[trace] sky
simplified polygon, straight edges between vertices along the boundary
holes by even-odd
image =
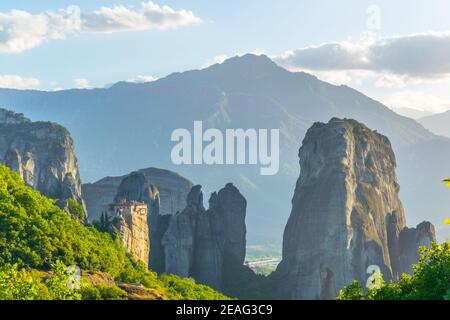
[[[232,56],[248,53],[266,54],[280,65],[292,71],[307,71],[330,83],[348,85],[393,108],[412,108],[436,113],[450,109],[450,19],[450,2],[445,0],[387,1],[342,0],[295,0],[271,1],[267,0],[223,1],[197,0],[172,1],[122,0],[57,1],[1,0],[0,5],[0,86],[21,89],[56,90],[71,88],[103,87],[119,81],[147,82],[163,77],[173,72],[202,68]]]

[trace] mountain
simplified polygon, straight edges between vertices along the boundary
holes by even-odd
[[[428,111],[421,110],[410,108],[393,108],[393,111],[400,115],[411,118],[416,120],[427,116],[433,115],[433,113]]]
[[[435,241],[434,226],[425,221],[415,228],[407,228],[403,207],[398,195],[399,187],[396,176],[396,159],[388,138],[369,129],[357,121],[334,118],[327,123],[316,123],[308,130],[299,153],[301,173],[296,186],[292,202],[292,211],[285,229],[283,240],[283,258],[273,276],[277,285],[277,297],[284,299],[335,299],[341,289],[357,280],[363,284],[374,270],[379,270],[387,282],[398,278],[405,272],[412,273],[411,265],[417,263],[419,258],[419,246],[429,246]]]
[[[215,289],[223,289],[225,268],[243,267],[246,249],[246,228],[245,221],[247,201],[233,184],[229,183],[217,193],[213,192],[209,200],[209,209],[205,209],[203,203],[203,194],[199,185],[193,187],[188,195],[186,208],[182,211],[171,217],[169,225],[162,239],[162,243],[165,253],[165,270],[167,274],[174,274],[184,278],[193,277],[197,282],[205,284]]]
[[[450,120],[450,110],[443,113],[436,114],[420,118],[418,121],[420,123],[426,128],[438,135],[449,137],[450,137],[450,130],[449,126]]]
[[[412,224],[426,219],[442,226],[441,234],[450,232],[442,224],[442,211],[448,204],[448,193],[439,182],[450,173],[450,139],[435,136],[415,121],[397,114],[378,102],[347,86],[334,86],[303,72],[290,72],[278,66],[267,57],[250,55],[233,58],[205,69],[172,74],[155,82],[140,84],[121,82],[109,88],[86,90],[69,90],[54,92],[7,90],[0,90],[0,104],[14,110],[27,113],[34,119],[51,119],[69,128],[76,142],[83,180],[91,182],[107,176],[120,176],[144,167],[160,167],[175,171],[203,186],[203,190],[207,194],[232,181],[247,198],[248,244],[281,243],[281,235],[290,211],[291,189],[299,175],[297,152],[307,129],[316,121],[326,122],[333,117],[356,119],[377,130],[389,138],[397,155],[399,180],[402,187],[400,195]],[[194,120],[203,120],[204,128],[232,129],[239,128],[280,129],[280,172],[273,176],[260,176],[259,166],[229,165],[206,166],[196,165],[173,165],[170,156],[172,147],[171,134],[175,129],[184,128],[192,131]]]
[[[77,158],[75,154],[74,145],[71,135],[65,128],[57,124],[49,122],[33,122],[27,118],[23,114],[19,114],[0,108],[0,162],[18,173],[23,179],[27,185],[54,199],[58,199],[61,207],[65,206],[65,200],[71,199],[82,203],[81,182],[78,166]]]

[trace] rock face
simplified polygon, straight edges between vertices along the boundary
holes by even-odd
[[[154,261],[164,260],[163,251],[161,245],[161,237],[159,236],[158,227],[161,215],[159,214],[160,208],[160,193],[156,186],[152,185],[148,180],[143,172],[134,172],[123,179],[118,189],[118,192],[114,199],[114,203],[118,203],[134,201],[144,203],[147,205],[147,219],[146,219],[149,237],[149,248],[146,250],[149,252],[147,264],[152,265]]]
[[[435,238],[431,223],[423,223],[413,230],[406,228],[404,211],[398,195],[399,189],[395,172],[396,164],[395,157],[388,139],[353,120],[342,120],[334,118],[328,124],[316,123],[308,131],[299,152],[301,171],[292,201],[292,211],[284,232],[283,247],[283,259],[273,276],[277,284],[277,297],[287,299],[334,299],[342,288],[356,279],[364,285],[368,277],[367,268],[372,265],[378,266],[387,282],[403,272],[410,271],[406,266],[416,259],[419,244],[427,244]]]
[[[107,177],[95,183],[83,185],[83,195],[86,202],[89,219],[90,221],[100,220],[101,214],[107,210],[109,204],[125,199],[129,201],[139,201],[148,204],[149,215],[148,219],[150,238],[150,252],[149,265],[151,269],[160,273],[165,271],[165,263],[164,250],[161,244],[162,237],[167,229],[171,216],[178,211],[182,211],[186,206],[186,198],[193,184],[190,181],[178,174],[167,170],[154,168],[148,168],[120,177]]]
[[[33,122],[23,116],[0,108],[0,163],[4,164],[20,174],[27,185],[39,191],[46,196],[59,200],[58,204],[64,207],[64,200],[72,199],[82,203],[81,182],[77,161],[74,150],[74,144],[69,132],[63,127],[54,123],[46,122]]]
[[[147,219],[147,205],[144,203],[133,201],[127,201],[123,200],[119,203],[111,204],[109,210],[109,217],[114,223],[113,227],[120,235],[123,244],[127,251],[130,252],[135,259],[142,262],[148,268],[150,243],[149,242],[149,231]]]
[[[163,237],[162,242],[165,252],[165,271],[169,274],[174,274],[183,277],[189,277],[192,273],[192,269],[194,258],[194,251],[198,216],[205,212],[203,204],[203,194],[201,191],[201,186],[197,185],[192,188],[187,197],[187,207],[180,213],[178,213],[172,217],[167,230]]]
[[[159,215],[173,215],[178,211],[182,211],[186,206],[186,197],[193,185],[189,180],[174,172],[167,170],[154,168],[143,169],[137,171],[144,174],[149,183],[156,187],[159,191],[160,199]],[[94,183],[83,184],[82,189],[87,208],[89,219],[92,221],[99,220],[102,214],[118,193],[120,184],[128,175],[116,177],[106,177]]]
[[[209,209],[205,210],[203,203],[203,195],[201,191],[201,186],[193,186],[187,198],[187,206],[183,211],[172,217],[162,242],[165,251],[166,263],[166,273],[176,274],[182,277],[193,277],[199,282],[210,286],[216,289],[221,289],[224,267],[228,264],[242,265],[245,259],[246,241],[246,228],[245,224],[246,206],[246,201],[237,188],[231,184],[227,185],[217,193],[213,193],[209,201]]]
[[[411,274],[413,273],[412,266],[414,264],[419,260],[419,252],[418,247],[423,246],[430,247],[432,243],[436,241],[435,230],[434,226],[428,222],[422,222],[414,228],[406,228],[401,231],[399,239],[399,251],[400,269],[407,273]]]
[[[160,207],[160,197],[159,190],[147,180],[146,176],[141,172],[134,172],[123,179],[118,189],[118,192],[113,202],[118,203],[125,201],[136,201],[146,203],[148,206],[148,224],[151,231],[155,231],[157,225]]]

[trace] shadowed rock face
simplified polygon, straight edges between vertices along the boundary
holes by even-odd
[[[118,189],[118,192],[114,199],[115,204],[124,201],[136,201],[146,203],[148,207],[148,224],[151,233],[155,232],[158,220],[160,205],[160,197],[159,190],[146,179],[145,175],[141,172],[134,172],[123,179]]]
[[[46,196],[59,200],[57,205],[64,206],[67,199],[72,199],[82,203],[81,186],[81,181],[79,173],[77,159],[75,155],[73,141],[68,131],[60,125],[48,122],[33,122],[23,116],[0,108],[0,162],[18,173],[24,180],[27,185],[39,191]]]
[[[406,232],[404,211],[398,196],[399,188],[395,172],[396,163],[394,154],[388,139],[353,120],[342,120],[334,118],[327,124],[317,122],[308,131],[299,152],[301,171],[292,201],[292,211],[284,233],[283,246],[283,259],[273,276],[277,284],[277,294],[279,298],[292,299],[334,299],[342,288],[356,279],[365,284],[368,277],[367,268],[372,265],[377,265],[387,281],[404,271],[408,271],[405,265],[416,258],[419,242],[426,243],[422,239],[434,240],[434,233],[430,233],[431,228],[420,228],[421,232],[413,231],[414,242],[400,240]]]
[[[182,211],[186,205],[186,197],[193,185],[189,180],[174,172],[167,170],[155,168],[137,170],[144,175],[147,181],[158,189],[160,197],[160,204],[159,215],[173,215],[178,211]],[[83,184],[83,196],[85,199],[90,221],[98,220],[109,204],[113,202],[118,192],[119,187],[122,182],[128,175],[115,177],[106,177],[94,183]]]
[[[181,212],[172,217],[162,242],[165,250],[166,260],[166,273],[170,273],[185,277],[191,276],[199,282],[210,286],[216,289],[221,289],[223,282],[224,265],[242,265],[245,259],[246,237],[245,217],[246,211],[246,200],[231,183],[217,193],[213,193],[209,201],[209,209],[205,210],[203,206],[203,196],[200,185],[193,187],[187,198],[187,207]]]
[[[171,219],[166,232],[163,237],[162,242],[165,253],[165,271],[169,274],[174,274],[183,277],[188,277],[191,275],[194,255],[196,228],[199,215],[205,212],[203,205],[203,195],[201,191],[201,186],[197,185],[192,188],[187,197],[187,207],[180,213],[175,214]]]
[[[401,231],[399,238],[399,259],[401,264],[400,267],[402,271],[411,274],[413,273],[412,266],[414,264],[419,260],[420,251],[417,249],[421,246],[431,247],[432,242],[436,242],[435,229],[432,223],[426,222],[422,222],[415,227],[417,228],[406,228]]]

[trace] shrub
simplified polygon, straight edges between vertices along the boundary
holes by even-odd
[[[362,299],[371,300],[438,300],[449,299],[450,287],[450,242],[446,242],[442,244],[434,243],[430,248],[422,247],[421,250],[419,262],[413,266],[414,274],[412,275],[403,274],[398,283],[392,283],[386,284],[383,282],[380,288],[376,288],[370,289],[364,292],[358,281],[354,281],[352,285],[348,286],[340,292],[338,299],[343,300],[360,300]]]

